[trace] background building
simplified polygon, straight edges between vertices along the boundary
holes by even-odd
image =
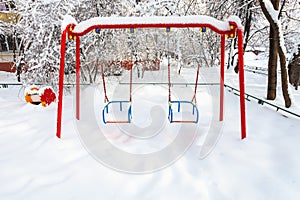
[[[18,55],[17,51],[16,53],[16,48],[14,40],[15,40],[14,33],[12,26],[13,25],[17,23],[20,17],[20,16],[17,12],[16,6],[14,2],[15,1],[0,1],[0,71],[4,71],[15,72],[14,63],[15,60]]]

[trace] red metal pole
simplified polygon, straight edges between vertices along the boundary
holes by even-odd
[[[64,30],[61,36],[61,50],[60,65],[59,82],[59,90],[58,103],[57,120],[57,127],[56,136],[59,138],[61,138],[61,130],[62,114],[62,110],[63,92],[64,74],[65,57],[66,43],[66,31],[68,30]]]
[[[167,34],[167,46],[168,56],[167,54],[168,62],[168,89],[169,95],[168,100],[170,104],[171,101],[171,75],[170,62],[170,58],[169,45],[169,41],[170,37],[168,31]]]
[[[132,66],[130,69],[130,94],[129,101],[132,102],[132,73],[133,67],[133,63],[131,64]],[[132,61],[131,60],[131,62],[132,62]]]
[[[240,104],[241,122],[241,139],[242,139],[246,138],[246,123],[245,98],[245,94],[244,75],[244,61],[243,42],[243,32],[241,28],[239,28],[238,31],[238,53],[239,71],[239,75],[240,93]]]
[[[219,120],[222,121],[223,121],[224,117],[224,77],[225,59],[225,34],[222,34],[221,37],[221,66],[220,73],[220,107]]]
[[[80,118],[80,37],[76,37],[76,119],[79,120]]]
[[[104,98],[104,103],[109,102],[109,100],[107,96],[106,87],[105,81],[104,70],[103,65],[105,64],[100,64],[102,77],[103,86],[104,94],[105,95]]]
[[[196,97],[197,93],[198,81],[199,77],[198,79],[200,70],[200,65],[198,62],[198,65],[196,75],[196,80],[195,84],[194,93],[193,97],[191,101],[195,103],[196,104],[197,104],[197,100]]]

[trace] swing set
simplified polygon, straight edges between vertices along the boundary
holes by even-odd
[[[197,92],[198,80],[200,68],[200,64],[198,62],[198,65],[196,75],[196,80],[195,85],[194,94],[191,101],[176,100],[171,100],[171,68],[170,61],[169,42],[170,38],[169,35],[170,31],[171,33],[171,28],[167,26],[166,31],[168,35],[167,39],[168,59],[168,65],[167,63],[168,69],[168,89],[169,93],[168,97],[169,105],[169,111],[168,118],[170,123],[198,123],[199,116],[199,112],[197,107],[196,96]],[[189,105],[189,103],[192,107],[192,115],[196,117],[195,118],[194,120],[174,120],[174,111],[173,106],[174,104],[177,105],[177,112],[179,113],[181,112],[181,108],[183,104]],[[202,32],[206,32],[206,28],[204,27],[203,27],[199,30]]]
[[[170,123],[198,123],[199,116],[199,112],[197,106],[196,97],[200,67],[200,64],[198,63],[194,93],[191,101],[176,100],[171,100],[171,72],[170,53],[170,49],[169,44],[171,28],[167,26],[166,31],[167,35],[168,65],[167,63],[168,69],[168,102],[169,108],[168,119]],[[105,80],[104,69],[103,65],[101,65],[102,78],[104,97],[104,101],[105,105],[102,111],[102,119],[104,124],[111,123],[117,123],[115,124],[124,123],[131,123],[132,117],[132,88],[133,58],[131,54],[130,66],[128,70],[130,71],[129,92],[129,100],[116,100],[110,101],[107,96],[106,84]],[[174,106],[172,105],[177,105],[177,112],[180,113],[182,108],[183,104],[191,105],[192,109],[192,114],[196,118],[193,120],[178,120],[174,119]],[[107,115],[111,106],[117,104],[121,113],[123,112],[125,105],[129,105],[126,112],[127,116],[126,120],[121,120],[115,119],[111,120],[107,120]],[[130,28],[129,31],[132,35],[136,32],[134,28]],[[202,33],[206,32],[205,26],[200,29]],[[94,31],[97,35],[101,33],[98,28]],[[133,49],[132,45],[133,41],[132,40],[130,49]]]
[[[106,104],[103,109],[102,112],[102,119],[104,124],[111,123],[130,123],[132,118],[132,111],[131,107],[132,97],[132,68],[131,66],[130,73],[130,96],[128,101],[123,100],[123,101],[118,100],[110,101],[109,100],[107,96],[105,79],[104,72],[104,68],[102,64],[101,66],[102,80],[103,84],[104,96],[104,103]],[[122,113],[124,105],[125,104],[129,104],[129,108],[127,110],[127,120],[107,120],[105,115],[109,113],[109,106],[113,104],[119,104],[119,109]]]
[[[104,94],[104,103],[106,104],[103,109],[102,112],[102,119],[104,124],[108,124],[107,123],[111,124],[116,123],[114,124],[126,123],[130,123],[132,119],[132,74],[133,68],[132,57],[128,68],[130,75],[130,83],[129,100],[116,100],[110,101],[107,96],[106,84],[105,79],[104,73],[104,69],[103,65],[101,65],[102,79]],[[124,105],[128,105],[127,112],[127,119],[125,120],[107,120],[107,118],[106,116],[109,112],[110,107],[115,104],[117,104],[119,107],[119,111],[122,112],[123,112],[124,108]],[[130,28],[129,30],[132,35],[135,31],[135,29],[134,28]],[[100,29],[96,28],[95,31],[96,34],[100,34]]]
[[[241,135],[242,139],[246,138],[245,96],[244,81],[243,35],[242,28],[240,21],[237,17],[231,17],[226,21],[221,21],[208,16],[194,16],[170,17],[97,17],[78,23],[72,16],[65,16],[62,24],[61,45],[60,70],[59,81],[59,92],[57,118],[57,130],[56,134],[59,139],[61,136],[62,107],[64,74],[66,43],[66,39],[75,40],[76,46],[76,119],[80,120],[80,37],[92,31],[100,33],[99,29],[129,29],[132,34],[134,33],[136,28],[165,28],[167,33],[168,59],[168,98],[169,106],[168,119],[170,123],[198,123],[199,117],[199,112],[197,106],[196,95],[200,68],[200,64],[198,63],[194,93],[191,101],[171,100],[171,71],[169,43],[171,28],[200,28],[200,31],[205,32],[208,27],[221,36],[220,91],[220,105],[219,120],[223,122],[224,98],[224,78],[225,56],[225,43],[226,37],[233,38],[238,37],[239,78],[240,88],[240,101]],[[112,123],[130,123],[132,119],[132,72],[133,64],[131,63],[130,71],[129,100],[117,100],[109,101],[106,91],[106,87],[103,64],[101,67],[104,95],[104,101],[106,104],[102,111],[103,124]],[[122,113],[126,104],[126,110],[127,118],[124,120],[107,120],[106,116],[113,105],[117,105]],[[192,110],[193,120],[180,120],[174,119],[174,111],[181,112],[182,105],[191,105]],[[173,109],[175,104],[178,109]]]

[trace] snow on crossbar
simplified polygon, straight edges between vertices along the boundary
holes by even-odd
[[[171,27],[175,28],[200,27],[207,27],[220,34],[227,34],[231,31],[230,22],[237,27],[241,27],[241,23],[239,18],[235,16],[231,16],[225,21],[218,20],[212,17],[203,15],[194,15],[192,16],[171,16],[165,17],[161,16],[141,17],[95,17],[79,23],[71,16],[66,16],[62,24],[62,30],[65,30],[65,27],[69,24],[74,24],[76,25],[72,33],[75,35],[80,36],[84,35],[92,30],[96,28],[108,29],[125,28],[160,28]]]

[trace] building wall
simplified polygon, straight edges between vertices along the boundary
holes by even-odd
[[[1,62],[0,65],[0,71],[12,72],[12,73],[16,72],[16,68],[12,66],[15,65],[11,62]]]
[[[12,48],[13,41],[11,35],[2,35],[1,33],[0,38],[0,71],[15,72],[16,70],[13,66],[13,53],[11,52]],[[17,23],[21,16],[17,13],[16,8],[14,1],[10,0],[0,0],[0,23],[9,24],[13,24]]]
[[[4,53],[5,52],[0,52],[0,71],[13,72],[17,71],[15,70],[17,69],[13,68],[13,53],[6,52]]]

